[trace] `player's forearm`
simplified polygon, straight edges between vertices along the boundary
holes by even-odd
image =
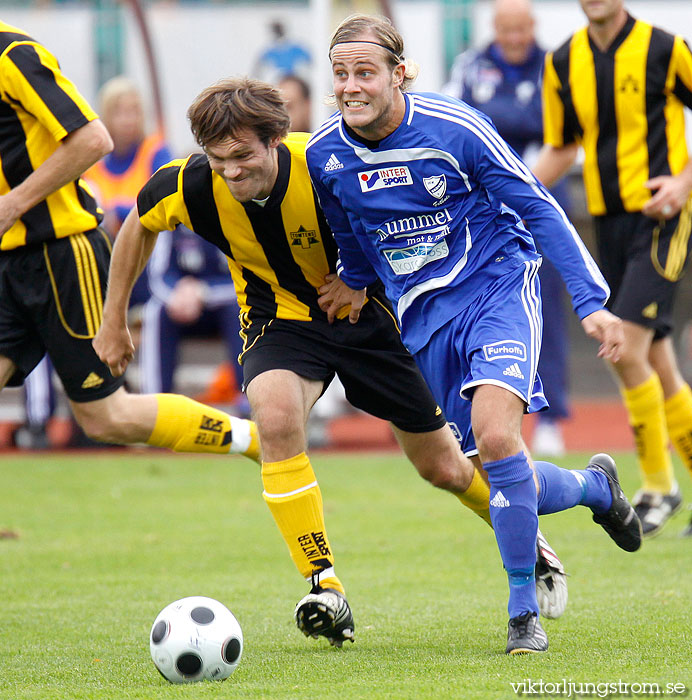
[[[50,156],[30,175],[22,183],[11,190],[8,194],[17,219],[34,206],[65,185],[76,180],[92,165],[112,150],[113,144],[106,128],[98,119],[81,127],[67,136]]]
[[[109,272],[108,289],[104,309],[104,319],[110,319],[125,322],[131,294],[133,286],[146,266],[155,244],[158,234],[150,231],[142,226],[139,220],[136,206],[130,213],[123,224],[118,234],[113,250]]]
[[[547,187],[551,187],[553,185],[565,175],[576,160],[579,146],[576,144],[572,144],[558,148],[549,144],[545,144],[542,148],[537,160],[532,169],[535,176],[539,181]]]

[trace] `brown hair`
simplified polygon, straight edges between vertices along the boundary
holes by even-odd
[[[275,137],[285,137],[289,131],[290,120],[284,101],[277,89],[268,83],[245,77],[235,77],[221,80],[202,91],[190,106],[187,113],[192,132],[198,144],[203,146],[237,136],[241,131],[248,130],[254,131],[260,140],[266,145]]]
[[[414,62],[404,58],[404,41],[401,35],[388,18],[379,15],[353,14],[343,20],[333,33],[329,48],[329,56],[335,45],[345,42],[353,42],[362,39],[372,38],[374,43],[382,47],[385,51],[385,59],[392,70],[402,62],[405,66],[405,75],[401,88],[404,92],[418,76],[418,66]]]

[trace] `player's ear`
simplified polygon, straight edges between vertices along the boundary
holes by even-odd
[[[404,81],[406,68],[404,64],[400,63],[395,67],[392,75],[393,83],[393,87],[401,87]]]
[[[277,148],[279,144],[283,141],[284,137],[282,136],[275,136],[270,139],[268,144],[270,148]]]

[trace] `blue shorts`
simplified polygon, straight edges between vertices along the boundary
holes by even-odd
[[[447,324],[435,332],[427,344],[414,356],[436,400],[441,407],[465,454],[470,456],[478,453],[471,427],[471,399],[475,387],[484,384],[500,386],[520,397],[526,405],[526,412],[537,412],[548,407],[537,368],[540,352],[542,329],[541,302],[538,272],[540,261],[528,261],[520,267],[496,281],[480,296]]]

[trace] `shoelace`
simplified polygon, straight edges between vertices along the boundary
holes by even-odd
[[[523,637],[528,635],[528,627],[530,623],[534,616],[528,612],[527,614],[511,619],[511,626],[517,631],[519,636]]]
[[[311,573],[311,587],[312,585],[311,593],[318,593],[323,590],[319,582],[319,578],[321,570],[317,569],[313,569]]]

